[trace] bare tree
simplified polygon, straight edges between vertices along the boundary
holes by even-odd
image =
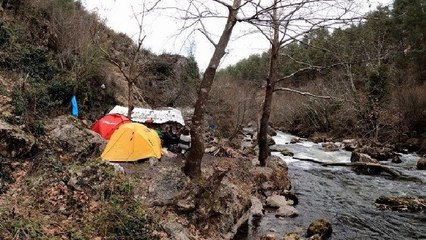
[[[201,1],[190,0],[188,8],[178,10],[185,12],[185,25],[182,30],[191,28],[195,31],[201,32],[214,46],[214,51],[209,63],[203,75],[198,92],[197,100],[194,106],[194,113],[192,119],[191,137],[192,145],[190,152],[185,162],[184,171],[186,175],[193,179],[199,179],[201,176],[201,161],[204,154],[204,114],[209,95],[215,76],[216,72],[221,60],[225,54],[225,51],[230,40],[231,35],[235,25],[237,22],[237,15],[241,6],[241,0],[233,0],[231,4],[220,0]],[[222,33],[217,42],[211,37],[211,33],[207,29],[203,20],[207,18],[221,18],[207,6],[217,5],[217,4],[226,8],[227,10],[226,22]]]
[[[264,99],[262,103],[261,114],[259,122],[258,140],[259,150],[259,161],[261,166],[266,166],[266,160],[270,153],[267,141],[267,133],[272,106],[273,93],[277,91],[286,91],[312,97],[317,97],[329,99],[333,99],[333,97],[327,96],[321,96],[314,94],[286,88],[277,88],[276,84],[281,81],[290,78],[300,72],[308,70],[323,68],[320,66],[315,66],[308,63],[296,72],[284,77],[278,76],[278,71],[280,50],[289,43],[296,41],[303,36],[315,28],[324,27],[328,27],[339,24],[343,24],[354,19],[354,16],[347,16],[353,6],[352,1],[348,0],[274,0],[266,3],[258,1],[250,1],[248,5],[253,8],[249,11],[245,11],[245,17],[241,21],[247,22],[253,25],[257,31],[263,34],[270,43],[271,47],[270,51],[269,70],[266,82]]]
[[[133,91],[136,80],[143,74],[145,70],[142,61],[142,46],[146,36],[144,33],[144,21],[146,14],[147,14],[155,9],[162,0],[156,0],[151,6],[147,7],[144,1],[142,11],[138,13],[133,9],[133,16],[137,23],[138,27],[138,31],[136,41],[136,45],[131,49],[130,56],[128,59],[116,55],[110,51],[102,49],[108,61],[117,67],[125,79],[127,83],[128,89],[128,111],[127,115],[130,120],[131,118],[131,114],[134,108],[133,100],[134,96],[134,91]],[[144,100],[141,101],[145,102]]]

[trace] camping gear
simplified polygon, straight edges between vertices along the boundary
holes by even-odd
[[[114,131],[118,129],[120,125],[125,123],[129,123],[131,121],[126,116],[119,114],[109,114],[99,119],[92,125],[91,130],[96,132],[100,134],[104,139],[109,140],[114,132]]]
[[[152,110],[154,109],[141,108],[135,107],[132,111],[131,115],[133,121],[143,123],[157,124],[172,123],[177,123],[183,126],[185,125],[184,119],[180,110],[173,108],[169,107],[160,109]],[[115,106],[109,113],[127,114],[129,108],[121,106]]]
[[[153,130],[139,123],[124,123],[112,134],[111,138],[101,156],[102,159],[106,161],[136,161],[142,159],[154,157],[155,158],[161,158],[161,141],[157,133]]]
[[[74,117],[78,117],[79,113],[78,112],[78,106],[76,96],[72,96],[71,102],[72,110],[72,114]]]

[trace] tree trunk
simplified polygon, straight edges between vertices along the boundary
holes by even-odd
[[[133,82],[132,80],[128,80],[128,111],[127,116],[131,121],[131,114],[133,110],[134,106],[133,105]]]
[[[194,108],[194,114],[192,118],[191,139],[191,144],[192,144],[190,152],[185,162],[184,173],[192,179],[199,179],[201,176],[201,161],[204,154],[204,128],[203,124],[205,107],[206,106],[209,94],[216,72],[218,66],[224,54],[237,19],[237,14],[242,0],[234,0],[233,7],[229,7],[229,12],[226,24],[218,43],[215,47],[215,50],[207,68],[203,76],[198,92],[198,96]]]
[[[277,11],[276,6],[277,0],[274,0],[274,6],[272,20],[274,36],[273,37],[271,49],[271,55],[269,65],[269,71],[265,91],[265,95],[264,100],[262,104],[260,124],[258,134],[259,155],[258,159],[261,166],[266,166],[266,160],[270,154],[270,151],[267,140],[268,128],[272,105],[272,101],[275,84],[278,78],[277,77],[278,56],[279,48],[279,23],[277,17]]]

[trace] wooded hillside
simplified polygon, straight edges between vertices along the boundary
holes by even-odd
[[[4,103],[10,103],[13,107],[9,109],[9,113],[22,119],[41,119],[40,115],[58,114],[70,111],[69,103],[72,95],[76,95],[83,117],[91,119],[96,118],[116,104],[127,105],[127,96],[128,88],[125,77],[117,66],[122,66],[125,70],[131,61],[131,56],[138,46],[127,36],[113,31],[107,27],[96,14],[87,12],[80,3],[72,0],[42,0],[38,1],[3,1],[4,8],[0,22],[0,94],[7,98]],[[176,55],[166,54],[159,56],[141,48],[138,62],[138,77],[134,83],[134,103],[138,106],[190,106],[195,100],[195,89],[187,86],[197,86],[199,71],[195,60]]]
[[[317,29],[285,46],[280,50],[279,83],[277,88],[272,119],[274,126],[302,135],[309,136],[315,133],[329,133],[336,137],[358,137],[380,141],[386,143],[403,143],[401,147],[407,147],[411,150],[426,150],[426,15],[424,0],[409,1],[405,0],[396,0],[392,7],[381,7],[370,13],[359,23],[343,29]],[[231,119],[215,118],[220,128],[231,130],[250,121],[256,121],[263,85],[267,75],[269,54],[266,52],[259,55],[253,55],[221,71],[213,94],[210,109],[222,116],[220,111],[230,111],[235,116]],[[229,87],[241,89],[236,99],[223,97],[219,92],[226,91]],[[308,92],[318,96],[326,96],[332,99],[327,99],[301,95],[300,92]],[[224,103],[220,109],[215,106],[220,102]]]

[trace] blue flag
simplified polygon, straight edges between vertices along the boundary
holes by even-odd
[[[76,117],[78,117],[78,108],[76,96],[73,96],[71,100],[72,110],[72,115]]]

